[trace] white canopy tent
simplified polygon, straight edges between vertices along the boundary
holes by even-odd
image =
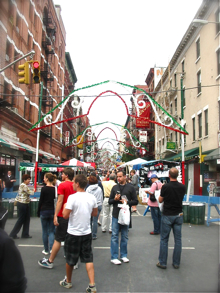
[[[116,169],[119,169],[126,168],[126,174],[130,174],[130,172],[133,168],[134,165],[147,163],[149,161],[139,158],[132,160],[121,165]],[[139,172],[138,170],[136,174],[140,175],[139,174]]]

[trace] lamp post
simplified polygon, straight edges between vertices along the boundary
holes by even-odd
[[[209,23],[220,24],[220,22],[215,22],[202,19],[193,19],[192,23],[195,23],[199,25],[205,25]]]

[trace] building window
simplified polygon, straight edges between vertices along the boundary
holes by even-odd
[[[198,116],[198,126],[199,134],[199,138],[202,138],[202,114],[201,112]]]
[[[177,114],[177,98],[173,101],[175,101],[175,111]]]
[[[6,47],[6,61],[10,62],[8,61],[10,61],[11,53],[11,42],[10,44],[9,40],[7,40]]]
[[[177,76],[178,75],[174,74],[174,86],[177,87]]]
[[[176,146],[178,145],[178,134],[176,130],[175,134],[175,138]]]
[[[170,81],[170,88],[172,88],[172,78]]]
[[[200,56],[200,37],[196,42],[196,54],[197,60]]]
[[[15,97],[16,93],[16,92],[14,88],[12,88],[12,94],[11,92],[12,96],[11,94],[12,98],[11,100],[12,106],[12,107],[16,107],[16,95]]]
[[[217,24],[216,25],[216,33],[217,35],[220,31],[220,9],[219,7],[216,13],[216,20]]]
[[[220,49],[218,49],[217,54],[217,75],[220,75]]]
[[[161,153],[161,139],[159,142],[159,153]]]
[[[205,124],[205,136],[208,136],[208,110],[207,108],[204,112]]]
[[[200,70],[197,74],[197,82],[198,94],[202,93],[201,92],[201,72]]]
[[[173,106],[171,102],[170,107],[170,114],[173,114]]]
[[[192,123],[193,137],[193,141],[197,140],[196,139],[195,130],[195,118],[192,118]]]
[[[182,61],[182,72],[185,72],[185,61]]]

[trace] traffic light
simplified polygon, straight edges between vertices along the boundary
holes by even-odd
[[[29,78],[29,64],[30,63],[26,62],[23,64],[18,66],[19,71],[20,70],[22,70],[24,71],[20,71],[18,74],[18,76],[23,77],[18,79],[20,80],[18,80],[20,84],[28,84],[30,83]]]
[[[38,61],[33,61],[32,65],[33,73],[33,83],[38,84],[36,83],[40,83],[40,65]]]

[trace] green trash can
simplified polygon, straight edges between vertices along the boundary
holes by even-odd
[[[13,218],[14,210],[14,201],[6,199],[3,199],[2,202],[2,206],[8,210],[8,218]]]
[[[189,208],[190,223],[192,224],[199,225],[204,225],[205,223],[205,203],[200,203],[196,202],[194,203],[190,203]]]
[[[39,199],[31,199],[30,208],[30,213],[31,217],[37,217],[38,206],[39,204]]]
[[[188,223],[190,222],[189,209],[189,202],[184,202],[182,203],[183,217],[183,223]]]

